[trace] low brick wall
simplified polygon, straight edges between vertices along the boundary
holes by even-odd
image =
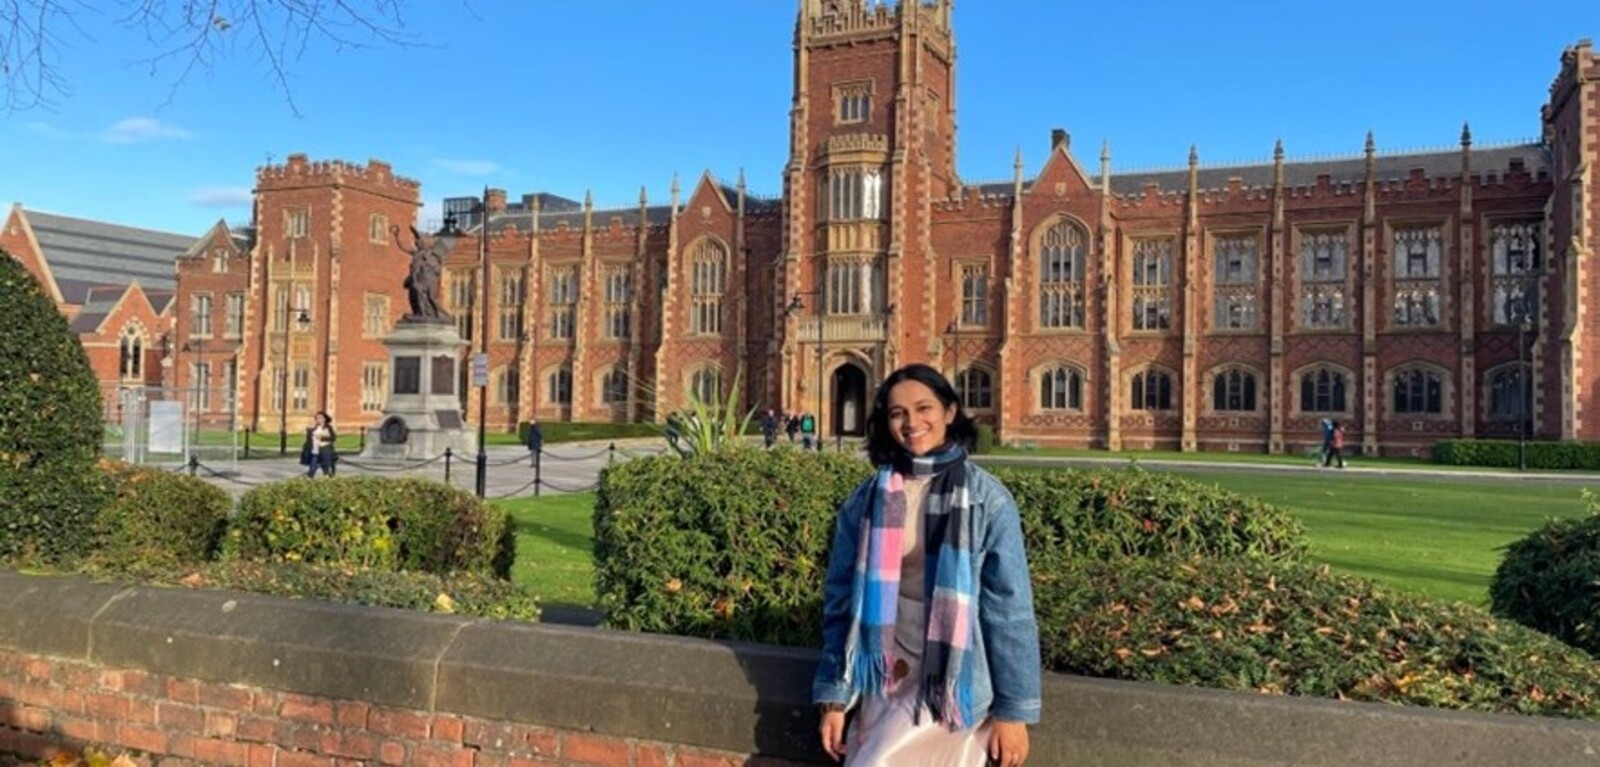
[[[808,691],[814,655],[808,651],[552,626],[513,624],[221,592],[128,587],[0,572],[0,751],[36,758],[63,744],[98,744],[141,751],[143,764],[272,767],[375,765],[674,767],[786,766],[819,763]],[[1554,720],[1465,714],[1051,676],[1045,682],[1046,721],[1034,731],[1035,765],[1600,765],[1600,726]]]

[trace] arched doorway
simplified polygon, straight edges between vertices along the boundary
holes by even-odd
[[[867,377],[865,371],[855,364],[847,363],[835,369],[832,378],[832,404],[830,416],[831,434],[855,437],[865,436],[867,413]]]

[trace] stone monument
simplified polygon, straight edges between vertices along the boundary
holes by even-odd
[[[458,366],[466,344],[460,337],[454,319],[442,309],[437,296],[443,262],[449,243],[437,237],[426,237],[412,227],[413,247],[408,249],[401,243],[397,227],[390,230],[397,244],[412,255],[406,283],[410,311],[383,341],[390,353],[390,388],[379,426],[368,429],[364,458],[426,460],[442,456],[447,448],[465,460],[476,453],[475,437],[466,429],[460,406]]]

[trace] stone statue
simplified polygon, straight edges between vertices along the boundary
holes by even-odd
[[[437,298],[445,252],[449,246],[436,237],[425,237],[414,226],[410,228],[414,244],[409,250],[401,243],[397,227],[390,227],[397,246],[411,254],[409,270],[403,286],[407,287],[410,309],[409,318],[440,321],[452,321],[452,317],[444,311]]]

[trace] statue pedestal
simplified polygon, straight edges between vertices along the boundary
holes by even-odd
[[[466,430],[458,391],[460,355],[465,346],[453,321],[406,316],[383,342],[390,352],[389,393],[379,426],[368,429],[364,458],[400,460],[428,460],[442,456],[447,448],[465,461],[477,453],[475,435]]]

